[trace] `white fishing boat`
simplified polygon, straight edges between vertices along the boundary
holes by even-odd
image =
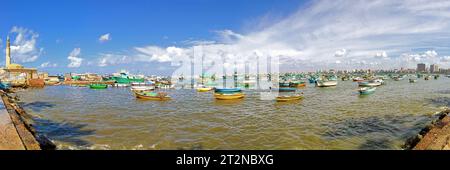
[[[327,87],[336,86],[338,82],[334,80],[333,81],[329,81],[320,80],[316,81],[316,86],[319,87]]]
[[[362,87],[374,87],[382,85],[383,84],[379,81],[372,80],[370,81],[358,82],[358,85]]]

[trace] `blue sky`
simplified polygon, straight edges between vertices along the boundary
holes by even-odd
[[[450,66],[450,2],[443,0],[422,1],[418,0],[393,1],[387,0],[364,1],[344,0],[329,1],[325,0],[309,1],[286,0],[146,0],[38,0],[16,0],[2,2],[2,15],[0,15],[0,47],[4,49],[7,34],[13,39],[13,60],[28,67],[35,67],[52,74],[70,72],[88,72],[111,73],[123,69],[136,73],[169,75],[178,68],[172,66],[174,62],[189,57],[194,49],[200,45],[208,60],[216,61],[225,56],[232,60],[242,60],[253,61],[254,56],[269,56],[279,58],[280,69],[286,71],[313,71],[319,69],[351,69],[369,68],[373,69],[414,68],[417,63],[438,64],[445,68]],[[0,62],[5,63],[2,56]]]
[[[69,0],[65,1],[49,0],[15,0],[2,2],[2,14],[0,18],[2,23],[0,29],[3,49],[5,43],[6,35],[10,33],[13,39],[15,36],[9,32],[15,26],[34,31],[38,36],[36,46],[43,49],[42,54],[34,61],[21,64],[31,67],[39,67],[44,61],[58,64],[55,68],[41,68],[54,73],[73,71],[89,71],[94,72],[98,71],[113,72],[119,70],[121,66],[110,66],[106,68],[87,67],[81,66],[77,68],[67,68],[68,62],[67,57],[74,48],[81,48],[80,57],[85,58],[84,62],[97,57],[99,53],[127,51],[132,47],[138,46],[155,45],[163,47],[175,45],[184,46],[183,42],[190,40],[214,40],[216,36],[215,31],[227,29],[245,32],[251,27],[252,22],[256,22],[262,17],[269,15],[275,18],[285,16],[297,9],[300,4],[300,1],[290,0],[279,1],[275,0],[229,0],[225,1],[213,0],[125,0]],[[111,40],[103,43],[99,42],[99,36],[110,33]],[[141,71],[151,73],[153,69],[147,69],[143,67]]]

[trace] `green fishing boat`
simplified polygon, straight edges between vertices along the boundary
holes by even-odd
[[[91,84],[88,86],[92,89],[106,89],[108,86],[105,84]]]

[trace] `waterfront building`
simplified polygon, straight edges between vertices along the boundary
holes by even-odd
[[[420,64],[417,64],[417,72],[426,72],[426,64],[422,63],[418,63]]]
[[[26,68],[19,64],[12,63],[11,56],[10,39],[8,35],[6,45],[5,67],[1,70],[3,70],[4,74],[0,77],[2,81],[10,82],[12,86],[28,86],[39,87],[44,85],[44,83],[43,79],[40,79],[36,68]]]

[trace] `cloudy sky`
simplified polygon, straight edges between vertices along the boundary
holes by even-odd
[[[442,67],[450,68],[450,1],[430,0],[413,0],[401,1],[381,0],[377,1],[337,0],[312,1],[278,0],[219,1],[197,0],[141,1],[137,0],[123,1],[115,0],[109,1],[103,0],[91,1],[83,0],[58,2],[49,0],[35,1],[14,0],[7,1],[0,16],[0,47],[4,50],[7,35],[11,36],[13,61],[29,67],[37,67],[41,70],[55,74],[69,72],[90,72],[111,73],[123,69],[137,73],[170,75],[178,66],[174,62],[193,56],[194,49],[200,49],[207,59],[212,61],[223,59],[254,61],[255,56],[278,57],[281,71],[312,71],[320,69],[342,69],[369,68],[373,69],[414,68],[417,63],[438,64]],[[3,56],[0,60],[4,64]]]

